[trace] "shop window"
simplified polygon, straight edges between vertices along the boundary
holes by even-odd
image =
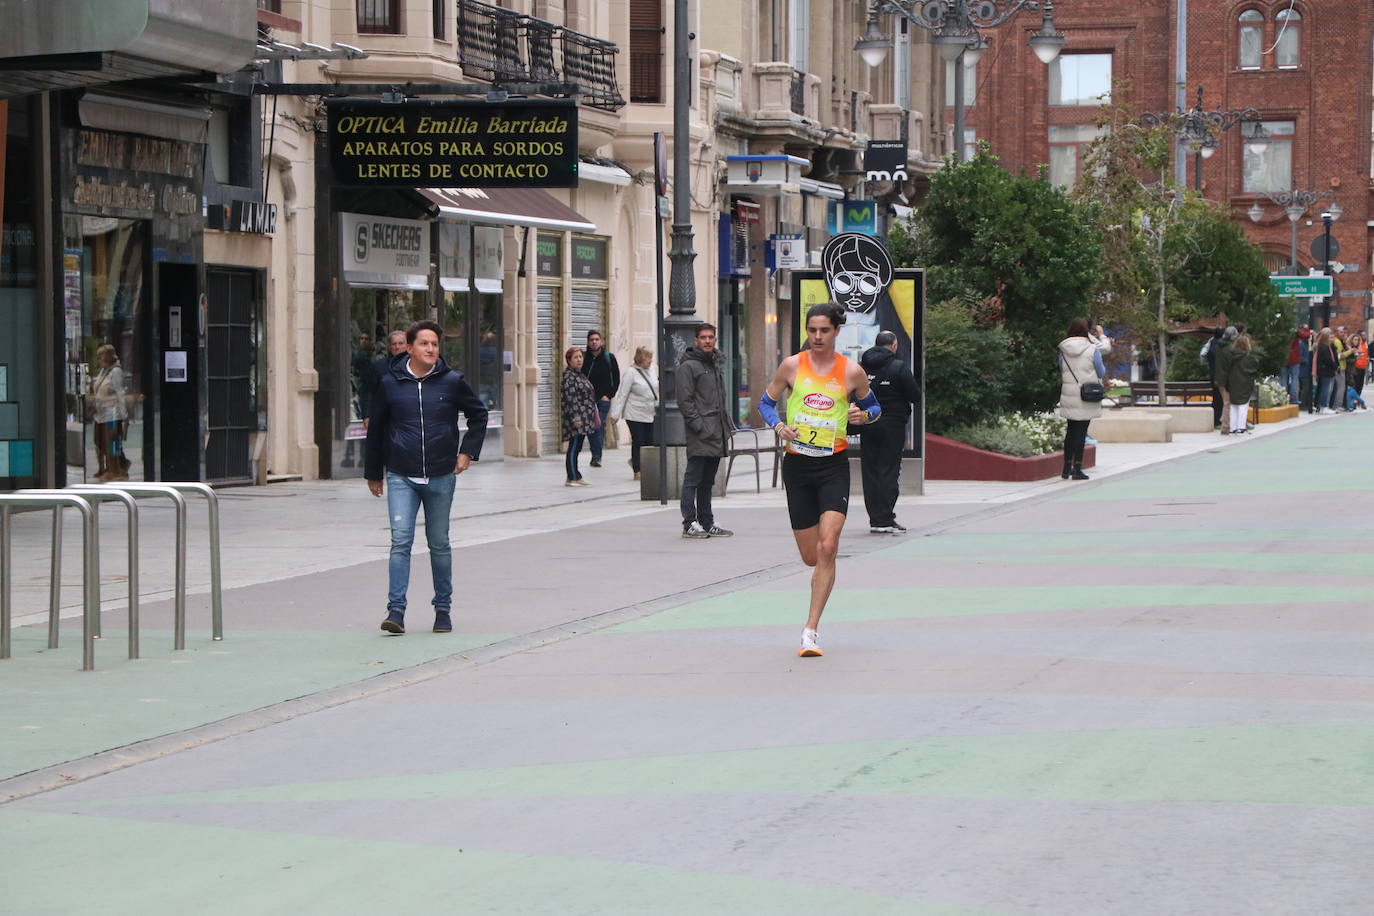
[[[968,109],[974,107],[977,87],[977,67],[964,67],[964,107]],[[945,61],[945,107],[950,108],[955,107],[955,95],[956,61]]]
[[[252,150],[255,133],[252,115],[254,104],[250,98],[233,99],[227,107],[217,107],[212,110],[208,134],[208,176],[219,184],[240,187],[254,187],[253,159]]]
[[[1262,14],[1254,10],[1246,10],[1238,16],[1238,32],[1239,68],[1244,69],[1257,69],[1261,68],[1264,20]]]
[[[357,29],[359,33],[401,34],[400,0],[357,0]]]
[[[662,103],[664,99],[663,61],[664,57],[663,12],[663,0],[630,0],[630,101],[640,103]]]
[[[33,485],[39,473],[39,456],[47,446],[42,430],[39,385],[48,382],[40,370],[38,264],[39,245],[33,222],[40,206],[35,194],[32,98],[18,96],[0,104],[0,160],[5,168],[0,178],[3,201],[3,231],[0,235],[0,490]],[[64,291],[67,328],[80,327],[80,288]],[[69,378],[75,367],[68,367]]]
[[[1243,190],[1247,192],[1257,192],[1286,190],[1292,188],[1292,143],[1295,130],[1295,121],[1263,121],[1263,125],[1268,141],[1263,150],[1256,152],[1248,143],[1242,144],[1243,154]],[[1241,122],[1242,136],[1248,138],[1254,134],[1254,122]]]
[[[1084,152],[1088,144],[1093,140],[1102,135],[1103,130],[1095,125],[1071,125],[1069,126],[1053,126],[1048,129],[1049,153],[1049,180],[1056,185],[1070,187],[1075,183],[1080,172]]]
[[[1054,106],[1089,106],[1096,107],[1105,102],[1111,102],[1112,54],[1060,54],[1049,66],[1049,105]]]
[[[1277,30],[1276,47],[1276,66],[1281,69],[1295,69],[1300,65],[1301,14],[1293,9],[1279,11],[1276,17]]]

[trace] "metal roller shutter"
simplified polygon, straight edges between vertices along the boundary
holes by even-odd
[[[562,349],[558,344],[559,310],[558,306],[561,291],[558,287],[542,286],[537,289],[537,350],[541,371],[537,392],[541,450],[542,454],[556,454],[560,449],[560,437],[557,403],[559,382],[563,368]]]
[[[599,288],[579,288],[575,287],[572,291],[571,344],[585,347],[587,335],[590,330],[596,330],[602,333],[604,340],[607,319],[606,308],[607,291]],[[607,340],[606,344],[609,348],[613,342]]]

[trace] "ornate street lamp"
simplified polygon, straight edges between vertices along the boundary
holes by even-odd
[[[878,25],[878,16],[888,11],[932,33],[932,41],[943,60],[955,62],[954,109],[955,161],[964,160],[964,68],[974,65],[988,45],[979,32],[1002,25],[1021,10],[1042,11],[1042,26],[1028,41],[1040,60],[1047,65],[1053,61],[1065,44],[1065,38],[1055,27],[1053,20],[1053,0],[870,0],[865,36],[855,44],[855,49],[871,68],[881,64],[891,43],[882,33]]]
[[[1272,202],[1283,208],[1291,226],[1290,259],[1288,268],[1295,276],[1298,269],[1297,240],[1297,224],[1309,208],[1321,200],[1334,198],[1332,190],[1317,192],[1306,190],[1292,189],[1280,192],[1261,192]],[[1322,215],[1325,233],[1324,249],[1328,254],[1323,264],[1324,273],[1330,276],[1330,225],[1343,214],[1343,208],[1333,199]],[[1248,218],[1257,223],[1264,217],[1265,211],[1256,200],[1247,211]],[[1313,324],[1312,311],[1315,305],[1309,298],[1309,325]],[[1328,308],[1324,314],[1324,321],[1329,325],[1330,315]]]
[[[1180,147],[1194,155],[1194,189],[1201,191],[1202,173],[1201,164],[1203,159],[1212,157],[1219,144],[1218,135],[1243,122],[1254,125],[1246,141],[1247,149],[1258,154],[1268,148],[1268,135],[1263,126],[1260,113],[1251,107],[1243,110],[1208,111],[1203,108],[1203,86],[1198,86],[1197,103],[1192,109],[1170,113],[1142,113],[1139,124],[1146,127],[1164,126],[1176,133]]]

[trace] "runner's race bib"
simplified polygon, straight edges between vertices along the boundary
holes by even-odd
[[[813,457],[825,457],[833,454],[837,433],[837,424],[834,419],[801,410],[795,420],[795,427],[800,435],[792,444],[796,453]]]

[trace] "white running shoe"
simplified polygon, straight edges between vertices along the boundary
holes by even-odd
[[[817,631],[813,629],[804,629],[798,653],[799,657],[819,657],[824,654],[817,644]]]

